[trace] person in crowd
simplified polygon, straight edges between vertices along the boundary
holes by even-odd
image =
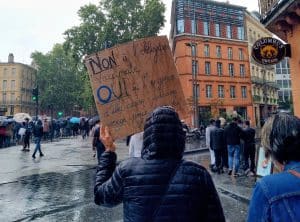
[[[210,139],[211,131],[215,129],[216,128],[215,125],[215,121],[214,119],[210,119],[210,125],[208,126],[207,127],[205,131],[206,145],[206,146],[209,150],[210,154],[210,168],[213,172],[214,171],[215,163],[215,154],[211,147],[210,146]]]
[[[145,221],[207,221],[212,222],[216,221],[220,222],[225,221],[222,207],[212,179],[210,175],[205,168],[196,163],[182,159],[185,143],[185,134],[180,120],[178,115],[172,107],[157,107],[150,115],[147,119],[144,128],[144,135],[142,152],[140,158],[130,158],[122,162],[116,167],[116,159],[115,146],[111,135],[107,127],[101,129],[101,139],[105,147],[105,152],[101,155],[100,162],[97,168],[94,192],[94,199],[96,204],[111,207],[123,202],[125,222],[132,221],[140,222]]]
[[[141,152],[143,144],[143,132],[140,132],[133,135],[132,134],[129,144],[129,157],[141,157]]]
[[[44,156],[44,155],[41,150],[41,140],[44,134],[43,125],[42,121],[39,119],[33,129],[33,133],[36,146],[33,155],[32,153],[32,158],[34,159],[36,158],[35,155],[37,152],[38,151],[39,151],[40,157]]]
[[[244,150],[244,145],[245,143],[243,138],[241,136],[240,141],[240,168],[243,169],[245,168]],[[237,124],[242,130],[244,129],[244,125],[243,121],[239,118],[238,117]]]
[[[255,129],[251,128],[250,125],[250,121],[246,120],[248,121],[245,121],[245,127],[243,130],[244,149],[244,171],[246,175],[255,176],[255,155],[256,151],[255,144]],[[250,160],[250,168],[249,165],[249,158]]]
[[[225,171],[227,172],[229,167],[228,162],[228,154],[227,145],[225,148],[225,151],[222,153],[223,155],[222,159],[224,160],[223,165],[224,172]],[[219,119],[221,122],[221,128],[224,129],[225,129],[225,128],[227,125],[226,120],[222,117],[219,118]],[[224,134],[225,143],[226,145],[225,131]]]
[[[224,153],[227,152],[226,143],[224,135],[224,130],[225,129],[221,128],[221,122],[218,118],[215,123],[216,128],[211,131],[210,138],[210,146],[213,151],[214,151],[215,155],[215,170],[218,174],[223,173],[224,173],[223,167],[225,162]]]
[[[22,151],[30,151],[30,144],[31,128],[29,123],[29,119],[27,118],[25,118],[25,122],[23,122],[23,127],[25,128],[25,132],[23,138],[24,136],[23,143],[23,147]]]
[[[5,146],[8,147],[12,144],[11,143],[13,136],[13,123],[11,122],[9,122],[6,127],[5,136]]]
[[[100,129],[101,123],[100,125],[100,120],[97,120],[94,128],[93,137],[93,143],[92,141],[93,146],[93,150],[96,150],[96,152],[98,163],[99,165],[101,155],[104,151],[105,149],[103,144],[101,140],[100,139]],[[95,158],[95,153],[94,156]]]
[[[286,222],[291,221],[300,221],[300,118],[287,114],[280,113],[272,116],[265,123],[263,128],[261,137],[262,141],[262,145],[265,151],[266,157],[271,159],[275,167],[280,172],[272,175],[266,176],[257,182],[252,195],[248,213],[248,222],[275,221],[282,221]]]
[[[43,124],[43,136],[45,141],[47,141],[49,137],[49,133],[50,129],[49,123],[45,117]]]
[[[228,162],[229,168],[228,175],[232,175],[233,170],[234,168],[234,176],[239,176],[240,153],[240,141],[242,134],[242,130],[237,124],[237,120],[239,120],[235,117],[233,117],[232,121],[229,125],[225,127],[225,131],[224,132],[227,146],[228,154]],[[233,169],[233,163],[235,164]]]
[[[0,126],[0,148],[4,147],[5,143],[5,140],[6,130],[5,126],[1,125]]]

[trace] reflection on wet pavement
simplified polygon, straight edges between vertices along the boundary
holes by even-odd
[[[95,205],[93,201],[93,193],[95,166],[96,160],[92,157],[92,153],[89,141],[83,142],[80,140],[67,140],[56,143],[48,144],[43,144],[46,156],[32,161],[30,153],[21,152],[15,147],[12,149],[0,150],[0,221],[91,221],[100,221],[107,222],[122,221],[123,215],[122,205],[112,208],[105,208]],[[253,178],[242,177],[238,178],[231,177],[226,174],[220,175],[212,174],[213,179],[219,193],[220,197],[226,217],[228,222],[240,222],[245,221],[247,212],[248,202],[254,182]],[[209,161],[208,153],[201,154],[191,155],[186,156],[185,158],[199,163],[208,169]],[[128,149],[122,141],[118,145],[118,159],[124,159],[128,157]],[[202,145],[200,142],[187,145],[187,150],[198,148]]]

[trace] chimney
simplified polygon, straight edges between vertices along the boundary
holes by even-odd
[[[8,58],[8,63],[14,63],[14,57],[13,53],[9,53]]]

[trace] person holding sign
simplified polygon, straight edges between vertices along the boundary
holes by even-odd
[[[132,221],[140,222],[147,221],[207,221],[211,222],[216,221],[221,222],[225,220],[221,204],[211,177],[205,168],[193,162],[182,159],[183,153],[185,146],[185,134],[180,120],[178,115],[173,108],[164,106],[155,109],[146,120],[144,127],[143,146],[140,158],[131,158],[122,162],[116,167],[116,159],[115,146],[109,129],[103,127],[100,131],[100,136],[105,148],[105,152],[101,155],[99,164],[97,170],[94,191],[95,204],[106,206],[114,206],[123,202],[125,222]]]
[[[277,114],[267,120],[262,130],[262,142],[267,158],[271,157],[274,165],[280,173],[263,177],[255,186],[249,208],[248,220],[249,222],[268,221],[300,221],[300,119],[294,116],[286,114]]]

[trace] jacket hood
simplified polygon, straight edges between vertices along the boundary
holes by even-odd
[[[143,146],[141,154],[143,159],[166,159],[168,158],[181,159],[182,157],[185,146],[185,134],[183,130],[182,124],[176,111],[172,107],[162,106],[164,107],[159,107],[154,110],[147,119],[144,127]]]

